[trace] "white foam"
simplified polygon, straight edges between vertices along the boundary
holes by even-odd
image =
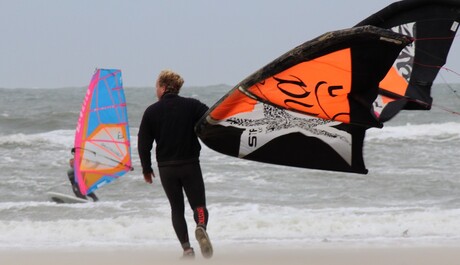
[[[50,144],[68,147],[72,146],[73,143],[74,131],[68,130],[56,130],[48,132],[35,134],[25,134],[21,133],[5,135],[0,136],[0,145],[32,146],[41,144],[44,145],[48,145]]]
[[[313,245],[331,244],[347,242],[351,244],[375,243],[388,244],[395,242],[410,244],[442,243],[460,240],[460,209],[415,208],[335,208],[311,209],[299,207],[279,206],[245,203],[229,203],[209,205],[210,219],[208,231],[215,244],[223,244],[234,242],[245,244],[274,242],[279,245],[297,243]],[[62,218],[54,220],[22,220],[0,221],[0,248],[23,247],[43,248],[69,246],[134,246],[156,244],[178,244],[171,224],[168,205],[159,205],[160,209],[152,211],[147,208],[142,212],[132,212],[128,215],[116,216],[108,214],[105,218],[93,218],[91,214],[77,218]],[[189,208],[186,212],[190,231],[193,231],[194,224]],[[26,205],[10,205],[0,204],[0,208],[22,207]],[[47,205],[42,203],[28,206],[31,207],[42,207]],[[102,205],[93,210],[106,207]],[[89,206],[72,206],[82,208]],[[70,206],[62,206],[64,210]],[[79,208],[73,208],[75,212]]]
[[[447,122],[449,123],[433,124],[422,124],[416,125],[408,124],[404,126],[386,126],[381,129],[372,128],[367,131],[366,136],[366,140],[371,141],[381,141],[391,139],[403,140],[407,139],[411,140],[423,138],[429,140],[449,140],[456,139],[460,138],[460,123],[454,122]]]

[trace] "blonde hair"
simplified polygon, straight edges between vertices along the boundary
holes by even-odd
[[[184,82],[184,79],[178,74],[170,70],[164,70],[160,72],[160,73],[157,80],[159,86],[161,87],[165,87],[165,93],[168,92],[178,94]]]

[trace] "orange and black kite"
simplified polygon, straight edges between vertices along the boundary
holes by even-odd
[[[385,76],[402,49],[412,42],[411,38],[389,30],[370,26],[363,26],[326,33],[293,49],[254,73],[238,84],[210,109],[196,125],[196,131],[201,140],[209,147],[221,153],[250,160],[282,165],[346,172],[367,173],[362,156],[363,144],[366,128],[383,126],[374,113],[372,105],[378,94],[380,82]]]

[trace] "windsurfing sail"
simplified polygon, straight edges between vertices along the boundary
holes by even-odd
[[[362,150],[365,130],[370,127],[381,127],[372,110],[372,104],[378,94],[378,86],[402,48],[411,42],[410,38],[388,30],[370,26],[365,26],[326,33],[293,49],[254,73],[238,84],[212,107],[207,112],[196,125],[196,133],[208,147],[224,154],[256,161],[282,165],[347,172],[367,173],[362,156]]]
[[[380,84],[380,92],[374,104],[375,111],[381,122],[388,121],[402,109],[413,110],[430,110],[432,104],[431,87],[439,71],[445,63],[451,46],[457,32],[460,20],[460,1],[456,0],[405,0],[391,4],[357,24],[356,26],[371,25],[392,30],[411,37],[415,40],[403,50],[396,60],[384,79]]]
[[[120,70],[112,69],[96,69],[88,88],[83,102],[76,130],[74,146],[75,146],[75,157],[74,164],[75,178],[79,186],[81,193],[85,195],[94,191],[120,177],[132,169],[129,126],[128,122],[127,109]]]

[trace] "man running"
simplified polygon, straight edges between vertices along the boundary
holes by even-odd
[[[184,190],[194,214],[194,218],[197,225],[195,234],[200,246],[202,254],[206,259],[213,256],[213,249],[206,231],[208,220],[208,211],[206,207],[205,188],[199,161],[199,156],[201,147],[194,130],[195,124],[205,113],[209,109],[206,105],[195,99],[182,97],[178,95],[184,81],[182,77],[176,73],[169,70],[165,70],[160,73],[156,82],[156,93],[159,100],[145,110],[140,126],[138,136],[138,150],[143,170],[143,175],[146,182],[151,183],[154,176],[151,161],[151,151],[154,141],[156,141],[156,159],[158,164],[161,182],[171,206],[172,220],[174,229],[183,249],[183,257],[194,257],[194,251],[190,244],[186,221],[184,215],[185,208],[184,203]]]

